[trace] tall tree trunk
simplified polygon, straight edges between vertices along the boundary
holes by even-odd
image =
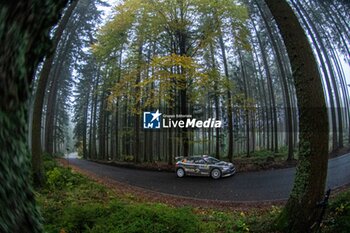
[[[230,162],[232,162],[233,158],[233,116],[232,111],[233,113],[232,105],[232,101],[231,92],[228,88],[226,91],[227,105],[228,126],[228,149],[227,156]],[[227,60],[225,47],[221,30],[219,30],[219,43],[222,55],[223,60],[224,70],[226,81],[228,83],[230,82],[228,69],[228,65]]]
[[[116,154],[112,155],[113,160],[117,160],[120,159],[120,152],[119,137],[119,121],[120,113],[119,115],[120,98],[118,97],[116,101],[115,112],[115,132],[114,130],[115,138],[115,148]],[[119,62],[119,68],[118,72],[117,83],[120,81],[122,68],[121,69],[122,63],[123,49],[121,46],[120,50],[119,59],[118,64]]]
[[[60,80],[60,72],[63,66],[64,61],[60,61],[64,59],[65,58],[58,56],[57,62],[58,62],[53,70],[55,72],[51,72],[51,79],[52,79],[50,87],[48,86],[50,90],[48,94],[46,107],[45,128],[44,133],[45,131],[44,137],[45,141],[44,142],[45,146],[44,147],[45,152],[52,154],[54,153],[53,145],[54,143],[54,135],[55,119],[57,96],[58,91],[59,87],[59,82],[63,81],[64,80]],[[64,54],[66,51],[66,49],[62,49],[65,50],[61,53]],[[67,41],[70,42],[70,40]]]
[[[248,89],[248,83],[246,71],[244,67],[244,62],[243,57],[241,51],[238,51],[240,64],[241,68],[241,72],[242,78],[243,87],[244,97],[246,102],[246,104],[249,97],[247,87]],[[244,115],[245,117],[246,130],[245,136],[246,134],[246,156],[249,157],[250,155],[250,120],[248,106],[243,106]]]
[[[270,89],[272,97],[273,113],[273,118],[274,138],[274,144],[273,148],[272,148],[274,152],[278,152],[278,128],[277,123],[278,125],[277,117],[277,113],[275,101],[275,98],[272,85],[272,79],[271,75],[269,80],[270,84]],[[277,47],[273,38],[272,35],[271,29],[269,25],[268,20],[266,17],[265,13],[261,7],[257,0],[255,0],[258,8],[263,20],[268,32],[269,36],[269,37],[276,52],[277,55]]]
[[[83,129],[83,157],[85,160],[88,156],[87,143],[87,136],[88,118],[88,109],[89,105],[90,91],[88,91],[85,104],[84,103],[83,118],[83,124],[85,127]]]
[[[98,87],[100,74],[98,73],[94,84],[93,93],[94,98],[92,100],[93,109],[94,109],[92,121],[92,130],[91,149],[91,158],[96,159],[97,157],[97,147],[96,143],[97,127],[96,123],[97,121],[97,114],[98,110],[97,106],[98,102]]]
[[[39,62],[48,51],[50,46],[49,32],[51,28],[59,19],[59,13],[67,1],[54,1],[50,0],[42,1],[33,0],[20,2],[2,1],[0,4],[0,40],[2,44],[0,47],[0,114],[0,145],[1,149],[0,160],[0,175],[1,179],[0,192],[0,201],[1,205],[0,214],[1,218],[0,231],[5,233],[20,232],[42,232],[41,218],[35,203],[35,198],[31,187],[30,176],[30,154],[27,142],[28,130],[27,123],[29,87],[31,84],[35,69]]]
[[[327,49],[316,26],[310,18],[309,16],[303,7],[300,3],[296,3],[298,4],[298,8],[303,12],[308,22],[307,22],[310,26],[313,32],[316,37],[318,44],[322,50],[330,76],[330,80],[332,84],[333,88],[332,93],[333,91],[335,99],[336,103],[335,108],[330,110],[337,112],[337,123],[335,120],[334,124],[338,123],[338,144],[332,149],[335,150],[343,147],[343,121],[342,112],[339,94],[338,86],[336,80],[336,75]]]
[[[311,40],[313,43],[317,54],[320,61],[320,66],[324,76],[324,79],[326,83],[326,88],[329,100],[330,106],[331,115],[332,133],[332,147],[334,151],[338,146],[338,138],[337,136],[338,132],[336,122],[337,124],[336,115],[336,110],[332,88],[331,81],[330,83],[331,78],[328,71],[326,66],[326,62],[324,58],[328,55],[324,53],[324,49],[322,52],[320,45],[323,42],[317,41],[322,38],[316,36],[309,24],[302,13],[298,5],[293,1],[292,2],[293,6],[295,7],[301,19],[309,33]]]
[[[338,73],[342,88],[344,105],[344,112],[345,112],[344,116],[347,120],[347,126],[349,131],[348,134],[348,142],[350,145],[350,96],[347,87],[346,83],[346,79],[343,68],[342,67],[340,64],[339,57],[334,48],[333,48],[329,51],[331,51],[335,65],[337,69],[337,73]]]
[[[50,154],[57,153],[53,148],[54,142],[54,120],[56,112],[55,113],[56,105],[57,94],[60,84],[60,83],[64,82],[65,77],[61,75],[62,68],[66,65],[65,61],[69,52],[72,48],[72,33],[75,33],[77,26],[76,22],[73,27],[69,29],[71,30],[63,34],[60,40],[59,46],[57,48],[58,52],[59,51],[54,60],[52,66],[49,76],[48,81],[52,85],[48,84],[47,86],[50,90],[48,94],[46,106],[45,126],[44,135],[44,151]]]
[[[104,138],[105,154],[103,158],[108,161],[110,159],[109,154],[109,130],[110,132],[109,123],[109,117],[110,113],[107,109],[107,100],[105,104],[104,123]],[[108,97],[107,95],[106,100]]]
[[[271,126],[272,126],[271,133],[274,136],[270,138],[269,129],[269,125],[267,125],[267,140],[268,150],[269,148],[272,150],[276,149],[273,142],[277,143],[276,139],[277,137],[276,133],[277,131],[277,115],[276,111],[275,94],[269,65],[268,64],[267,55],[263,44],[260,36],[255,28],[256,34],[257,32],[257,37],[260,48],[262,55],[263,64],[265,71],[265,72],[267,79],[267,85],[268,91],[270,98],[270,109],[269,114],[270,118]],[[271,148],[269,142],[271,138]],[[269,117],[266,118],[269,119]],[[273,139],[274,137],[275,141]]]
[[[339,27],[343,27],[344,30],[343,24],[340,22],[338,17],[335,16],[338,14],[332,14],[335,12],[331,12],[329,5],[325,4],[325,2],[321,0],[316,2],[318,3],[316,4],[320,4],[324,10],[323,11],[326,15],[329,20],[331,21],[333,26],[337,29],[338,33],[339,36],[345,49],[347,52],[347,59],[350,59],[350,49],[348,46],[347,40],[344,38],[343,33],[346,32]],[[347,33],[344,34],[350,39],[350,35]],[[346,22],[344,25],[347,26]],[[337,19],[339,20],[336,20]]]
[[[33,179],[34,185],[38,186],[42,186],[43,182],[42,159],[41,129],[42,121],[42,113],[45,93],[49,75],[50,73],[55,51],[58,45],[59,41],[68,22],[71,15],[77,4],[78,0],[73,0],[67,9],[55,32],[51,49],[51,53],[47,55],[40,75],[38,85],[35,96],[34,105],[32,127],[32,143],[31,147],[32,153],[32,165]]]
[[[105,159],[106,151],[105,143],[106,137],[105,127],[106,123],[106,110],[105,101],[106,103],[105,96],[106,95],[105,91],[102,91],[100,98],[99,120],[98,127],[98,139],[99,143],[98,158],[99,160],[103,160]]]
[[[184,76],[182,80],[179,81],[180,86],[179,90],[180,98],[180,114],[183,115],[187,115],[188,113],[187,92],[187,72],[185,68],[184,67],[180,67],[179,72],[182,76]],[[181,128],[181,132],[183,151],[183,155],[185,156],[189,156],[189,134],[188,130],[185,126],[184,128]],[[180,55],[182,56],[186,56],[187,54],[186,50],[187,42],[187,35],[184,33],[180,33],[179,37],[180,45],[179,43],[180,51]]]
[[[268,127],[266,127],[267,116],[268,112],[268,105],[266,95],[265,87],[264,83],[262,79],[263,77],[263,73],[261,69],[261,65],[258,56],[257,51],[253,43],[252,41],[253,47],[253,52],[256,58],[255,58],[257,62],[257,67],[254,63],[255,70],[257,70],[257,84],[259,96],[258,100],[259,99],[261,103],[260,108],[260,110],[262,118],[260,122],[261,125],[262,122],[262,130],[260,125],[259,126],[260,133],[262,131],[262,136],[260,134],[259,139],[259,149],[263,148],[266,146],[265,139],[265,133],[267,133]],[[253,25],[254,25],[254,21],[252,20]]]
[[[220,120],[220,113],[219,98],[219,94],[218,81],[216,76],[215,79],[214,94],[215,112],[215,116],[216,120]],[[220,159],[220,128],[215,128],[215,132],[216,136],[215,141],[215,155],[217,159]],[[215,70],[217,69],[214,54],[214,49],[212,44],[210,44],[210,49],[211,65],[213,70]],[[210,132],[210,128],[208,131]],[[209,140],[210,142],[210,137]]]
[[[281,225],[286,232],[303,232],[308,231],[317,220],[320,213],[317,203],[321,201],[324,193],[327,174],[328,154],[328,122],[326,105],[320,75],[318,71],[318,66],[308,39],[292,9],[286,1],[265,0],[271,12],[274,17],[283,37],[288,53],[291,62],[298,101],[300,132],[299,155],[299,160],[293,189],[285,208],[281,214],[279,220]]]
[[[56,59],[55,63],[53,60],[53,68],[50,72],[50,74],[48,80],[47,87],[45,88],[49,89],[48,97],[44,96],[46,97],[46,107],[45,124],[43,136],[44,140],[44,144],[43,149],[48,153],[52,154],[54,150],[53,150],[52,146],[48,150],[48,135],[50,135],[52,140],[53,136],[53,134],[54,116],[53,109],[56,109],[49,103],[53,103],[52,98],[55,95],[52,95],[53,90],[55,90],[54,86],[56,86],[57,81],[57,77],[61,71],[64,61],[63,55],[64,55],[67,50],[67,45],[71,44],[71,40],[68,39],[70,33],[66,33],[62,35],[60,41],[64,42],[59,44],[62,46],[57,46],[56,51],[57,49],[58,53],[55,57]],[[55,85],[52,84],[55,83]]]
[[[284,93],[285,115],[286,129],[287,139],[288,151],[287,160],[290,161],[293,159],[293,135],[292,114],[290,96],[290,95],[287,82],[287,75],[285,70],[285,66],[283,64],[282,54],[282,49],[279,45],[277,41],[280,38],[273,33],[270,25],[266,19],[266,17],[262,11],[260,12],[263,16],[266,25],[267,31],[275,53],[277,63],[279,70],[282,87],[283,93]],[[278,148],[278,144],[276,140],[275,148],[274,151],[277,152]]]
[[[93,123],[94,107],[93,97],[94,95],[94,88],[92,88],[91,96],[91,100],[90,115],[89,130],[89,134],[88,149],[88,153],[87,157],[88,159],[92,159],[92,150],[93,128]],[[90,103],[89,104],[90,106]]]
[[[141,118],[140,120],[141,108],[141,91],[139,85],[139,84],[141,80],[141,66],[142,58],[143,42],[141,41],[139,42],[138,55],[138,68],[137,66],[138,72],[137,77],[135,83],[136,88],[135,89],[135,105],[136,113],[134,119],[135,142],[134,149],[134,154],[136,164],[141,162],[140,147],[140,124]]]
[[[116,107],[115,114],[115,123],[114,121],[115,127],[114,134],[115,139],[114,144],[115,142],[115,154],[112,155],[112,160],[118,160],[120,156],[119,143],[119,100],[120,102],[119,97],[116,102],[116,104],[115,109]]]

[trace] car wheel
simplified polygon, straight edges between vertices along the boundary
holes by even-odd
[[[216,168],[212,170],[211,173],[211,177],[214,179],[219,179],[221,176],[221,171],[218,169]]]
[[[176,171],[176,173],[177,177],[181,178],[185,176],[185,172],[183,168],[178,168]]]

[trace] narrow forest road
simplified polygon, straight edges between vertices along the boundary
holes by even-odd
[[[259,201],[273,201],[287,199],[291,190],[295,173],[295,168],[291,168],[256,172],[238,173],[231,177],[215,180],[205,177],[194,177],[176,178],[175,173],[139,170],[100,164],[75,158],[70,158],[69,163],[102,177],[107,177],[111,179],[131,185],[158,192],[180,196],[202,199],[240,202]],[[327,188],[334,188],[345,185],[350,183],[350,153],[345,155],[329,160],[328,169],[328,173]]]

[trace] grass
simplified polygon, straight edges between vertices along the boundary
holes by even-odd
[[[222,211],[206,210],[189,207],[174,207],[159,203],[137,202],[130,194],[130,198],[117,196],[113,191],[69,169],[57,165],[55,161],[50,159],[46,159],[45,163],[46,177],[46,186],[36,192],[37,198],[44,220],[44,224],[45,232],[89,232],[93,233],[120,232],[196,232],[249,232],[248,226],[245,222],[246,216],[238,212],[232,213]]]
[[[37,191],[36,195],[44,221],[45,232],[52,233],[74,233],[87,232],[91,233],[136,232],[162,232],[167,233],[182,232],[271,232],[271,224],[281,211],[279,207],[272,206],[264,211],[254,208],[246,212],[236,211],[221,211],[210,209],[204,209],[192,207],[174,207],[160,203],[139,202],[131,195],[119,196],[108,188],[91,180],[90,179],[71,170],[60,166],[51,158],[44,161],[47,181],[45,187]],[[350,227],[350,190],[340,195],[331,202],[322,228],[323,232],[346,232]]]
[[[349,188],[344,192],[340,193],[337,197],[330,201],[329,207],[327,210],[325,220],[324,220],[321,228],[322,232],[331,233],[335,232],[340,233],[348,233],[350,228],[350,190]]]

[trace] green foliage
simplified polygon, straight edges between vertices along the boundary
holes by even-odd
[[[74,173],[69,169],[58,166],[53,160],[45,159],[45,165],[48,183],[37,195],[45,221],[45,232],[51,233],[63,231],[68,233],[71,232],[92,232],[96,233],[115,232],[204,232],[249,232],[247,218],[244,214],[237,213],[233,215],[225,212],[200,210],[189,208],[178,208],[170,207],[164,204],[136,202],[134,196],[129,194],[120,198],[104,187],[78,174]]]
[[[83,181],[86,181],[86,178],[78,174],[71,175],[73,174],[69,168],[64,168],[60,166],[58,166],[58,163],[51,156],[47,155],[44,158],[44,164],[43,164],[46,177],[46,184],[45,188],[49,190],[63,189],[70,189],[75,185],[77,185],[83,183]]]
[[[267,158],[268,157],[273,156],[273,152],[269,150],[265,149],[263,150],[255,151],[251,153],[251,157],[263,158]]]
[[[253,208],[247,213],[235,211],[230,213],[206,209],[176,208],[162,204],[141,202],[135,199],[134,195],[128,194],[119,198],[105,187],[94,182],[79,174],[73,172],[69,169],[58,166],[56,162],[47,156],[44,163],[48,180],[47,184],[37,195],[45,221],[45,231],[49,233],[64,231],[68,233],[83,232],[97,233],[112,232],[210,232],[263,232],[278,232],[275,224],[283,209],[277,206],[272,206],[263,211]],[[345,232],[349,229],[350,207],[350,190],[331,200],[322,228],[322,232]],[[282,223],[287,223],[285,218]]]
[[[257,150],[253,152],[251,152],[249,157],[246,156],[246,153],[240,154],[235,158],[239,160],[240,161],[245,161],[251,163],[257,162],[258,163],[262,162],[265,163],[272,163],[276,161],[278,162],[285,161],[287,158],[287,154],[288,152],[286,147],[282,147],[277,153],[270,150],[265,149]]]
[[[276,225],[276,219],[280,216],[282,209],[281,207],[276,206],[272,205],[267,211],[259,214],[259,213],[249,215],[245,220],[249,226],[249,230],[252,232],[257,232],[261,233],[270,232],[279,232]]]
[[[58,166],[56,161],[51,158],[53,157],[44,154],[43,158],[44,164],[43,162],[44,171],[47,172],[52,170],[56,167]]]
[[[330,199],[330,204],[325,208],[327,208],[318,232],[331,233],[337,232],[342,233],[347,233],[350,228],[350,191],[348,188],[347,190]],[[258,232],[283,232],[287,228],[288,218],[284,209],[277,207],[272,206],[271,210],[268,215],[265,215],[255,223],[256,227],[262,231]]]
[[[117,202],[111,202],[107,207],[100,204],[87,205],[82,208],[79,206],[70,207],[63,217],[67,232],[83,232],[85,231],[97,233],[110,232],[180,232],[196,232],[199,227],[199,221],[197,217],[191,213],[189,209],[175,209],[159,204],[154,205],[146,204],[128,205]]]
[[[38,193],[38,200],[41,205],[43,214],[45,218],[45,228],[46,232],[58,232],[63,229],[66,232],[197,232],[200,227],[200,221],[198,217],[191,212],[191,209],[185,208],[172,208],[162,204],[138,204],[121,202],[109,193],[109,191],[102,186],[92,182],[78,174],[73,173],[70,169],[59,167],[54,161],[46,159],[45,163],[45,167],[50,170],[46,171],[47,179],[47,186]]]
[[[47,179],[47,183],[48,187],[52,189],[57,188],[61,188],[68,184],[68,182],[67,184],[68,178],[66,170],[62,169],[60,169],[57,167],[53,168],[55,169],[49,171],[46,173]]]
[[[193,58],[185,55],[178,55],[173,53],[168,56],[154,56],[150,65],[154,70],[153,76],[143,81],[142,86],[145,87],[153,82],[159,83],[158,93],[154,93],[153,97],[154,97],[156,101],[159,97],[167,103],[171,105],[174,100],[174,96],[173,92],[178,88],[178,90],[188,90],[188,102],[193,103],[202,95],[204,95],[203,90],[207,90],[210,86],[208,75],[202,73],[199,66]],[[173,72],[177,67],[181,67],[185,71],[182,73],[177,73]],[[149,107],[155,104],[151,102],[151,105],[145,105],[145,107]]]
[[[182,2],[170,1],[152,1],[128,0],[116,5],[114,17],[99,30],[97,41],[92,47],[93,54],[101,63],[106,65],[106,74],[115,81],[108,86],[112,93],[108,98],[110,104],[117,99],[127,99],[137,106],[131,108],[132,112],[138,114],[137,104],[144,99],[143,106],[144,108],[157,106],[160,98],[167,103],[172,103],[176,97],[174,93],[178,90],[187,90],[188,101],[194,102],[204,96],[210,87],[208,77],[200,68],[196,58],[201,54],[199,50],[205,51],[210,44],[214,42],[219,34],[227,31],[228,36],[235,39],[235,43],[245,44],[248,48],[246,22],[248,15],[246,7],[236,1],[226,0],[215,1],[201,0],[187,0]],[[187,39],[181,43],[188,43],[183,47],[192,47],[178,52],[172,44],[168,44],[169,39],[174,42],[174,46],[179,47],[183,36]],[[149,52],[148,62],[143,57],[148,44],[154,44],[154,48],[160,51]],[[178,12],[187,12],[181,17]]]
[[[329,233],[333,232],[344,233],[348,232],[350,228],[350,190],[347,190],[347,191],[341,194],[332,201],[331,201],[329,206],[328,213],[321,228],[322,228],[322,232],[326,232]]]
[[[134,160],[134,156],[132,155],[124,155],[124,161],[129,162],[135,161]]]

